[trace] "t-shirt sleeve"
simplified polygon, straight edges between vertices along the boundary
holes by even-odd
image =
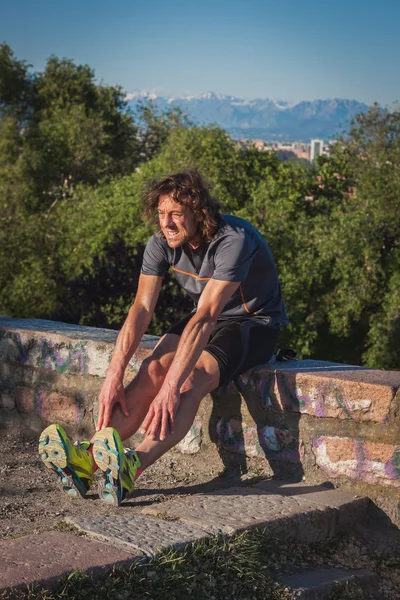
[[[164,248],[161,240],[154,234],[147,243],[144,253],[141,270],[141,274],[150,275],[163,276],[168,270],[170,266],[165,248]]]
[[[243,283],[246,279],[252,262],[258,251],[256,243],[252,238],[243,231],[234,231],[227,234],[220,242],[216,250],[214,258],[215,268],[212,278],[218,280]]]

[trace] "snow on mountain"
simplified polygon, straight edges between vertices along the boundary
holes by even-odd
[[[219,94],[209,91],[197,96],[189,95],[185,97],[166,97],[146,92],[127,94],[128,105],[134,110],[139,102],[151,101],[157,109],[162,111],[178,106],[192,121],[206,125],[214,122],[226,129],[234,137],[243,137],[257,139],[274,139],[308,141],[312,138],[321,138],[327,140],[336,134],[347,130],[355,115],[367,110],[368,106],[353,100],[337,99],[303,101],[292,104],[279,99],[255,99],[251,100]]]
[[[127,101],[138,100],[138,101],[143,100],[150,100],[152,101],[157,99],[158,97],[155,93],[151,92],[133,92],[132,93],[128,93],[125,97]]]

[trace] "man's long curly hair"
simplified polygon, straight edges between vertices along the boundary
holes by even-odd
[[[202,240],[206,242],[210,242],[217,232],[220,215],[221,206],[218,200],[212,197],[210,193],[212,188],[212,184],[206,181],[196,168],[190,168],[167,177],[163,179],[151,182],[149,189],[145,191],[142,197],[142,202],[144,210],[144,216],[148,218],[152,224],[158,224],[158,217],[157,210],[160,198],[163,196],[168,196],[174,199],[178,203],[184,205],[189,206],[197,220]]]

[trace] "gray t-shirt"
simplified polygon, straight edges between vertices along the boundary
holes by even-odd
[[[141,274],[163,276],[169,268],[173,269],[177,281],[193,300],[196,306],[203,290],[210,279],[234,282],[240,282],[240,286],[226,304],[219,318],[235,318],[254,315],[271,325],[279,323],[288,324],[288,319],[283,302],[275,264],[270,247],[255,227],[245,220],[231,215],[221,215],[219,227],[214,239],[209,243],[203,243],[197,250],[191,250],[186,246],[170,248],[166,240],[158,233],[154,234],[147,244],[144,254]]]

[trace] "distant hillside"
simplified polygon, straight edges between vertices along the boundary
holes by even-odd
[[[368,110],[368,105],[352,100],[340,99],[304,101],[294,104],[290,104],[286,102],[268,99],[245,100],[231,96],[217,95],[212,92],[208,92],[199,96],[191,96],[179,98],[164,97],[145,93],[128,95],[129,104],[134,111],[139,101],[150,100],[159,108],[163,110],[172,106],[180,107],[191,119],[200,124],[206,124],[215,123],[228,130],[233,137],[238,138],[309,142],[311,138],[321,138],[326,140],[339,133],[348,130],[351,120],[357,114]]]

